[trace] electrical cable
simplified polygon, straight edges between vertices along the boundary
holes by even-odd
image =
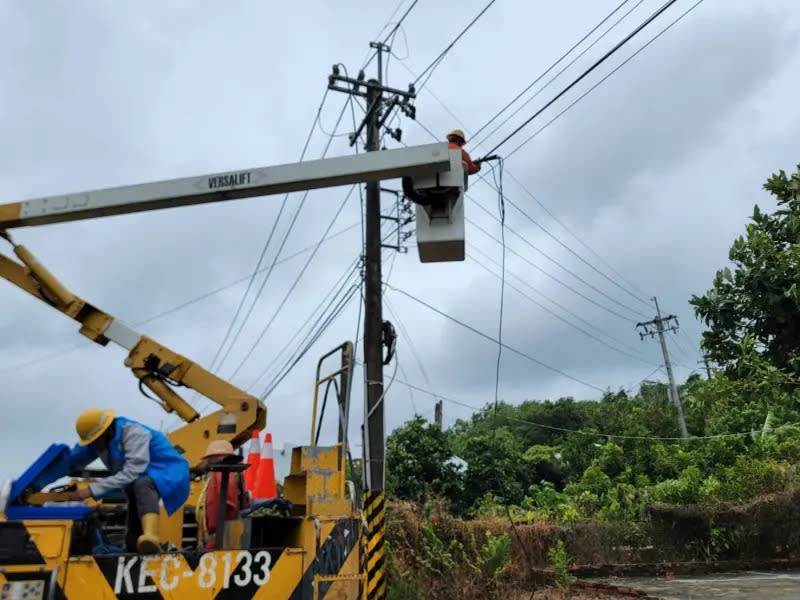
[[[506,420],[565,433],[612,439],[666,442],[678,442],[712,440],[737,437],[752,436],[752,431],[701,436],[692,436],[687,438],[662,436],[641,436],[614,434],[571,429],[554,426],[525,419],[503,416]],[[451,404],[472,410],[479,414],[484,412],[486,408],[480,408],[452,398],[444,396],[403,380],[397,379],[398,384],[410,387],[416,391],[445,401]],[[794,427],[799,426],[800,423],[785,423],[773,429]]]
[[[500,299],[498,322],[498,335],[497,342],[498,348],[495,372],[494,405],[494,411],[492,433],[492,444],[494,448],[493,456],[499,456],[496,434],[497,430],[497,410],[499,403],[499,394],[500,372],[503,345],[502,338],[504,317],[505,275],[506,246],[505,241],[505,200],[503,192],[503,157],[495,157],[498,162],[499,182],[497,186],[498,190],[498,210],[501,229],[501,235],[502,245]],[[526,560],[532,565],[529,551],[518,532],[508,504],[509,498],[503,474],[498,475],[498,469],[495,469],[495,476],[500,485],[500,489],[504,502],[504,506],[508,520],[526,556]],[[532,587],[530,599],[534,597],[535,587]],[[495,169],[491,164],[493,180],[495,176]]]
[[[539,228],[548,236],[590,268],[613,285],[633,298],[649,307],[653,306],[650,302],[625,287],[592,264],[536,220],[528,213],[506,196],[506,201],[529,221]],[[496,192],[499,191],[488,180],[479,175],[479,180],[485,183]],[[644,314],[637,311],[633,311],[640,315]]]
[[[333,296],[324,310],[305,337],[279,370],[278,373],[282,373],[286,368],[290,371],[299,360],[295,361],[295,358],[299,352],[304,352],[302,349],[309,339],[314,337],[314,329],[318,327],[323,320],[328,318],[323,316],[333,303],[338,295],[344,290],[348,280],[347,278],[349,273],[357,273],[359,277],[360,283],[358,287],[363,287],[363,275],[360,271],[361,255],[352,261],[334,287],[339,286],[338,291],[332,291],[328,293],[326,297],[333,293]],[[306,321],[278,354],[274,360],[265,368],[254,383],[246,389],[253,390],[258,384],[268,373],[271,365],[275,363],[289,346],[293,342],[306,326],[313,316],[325,302],[324,298],[320,304],[312,313]],[[284,376],[276,375],[268,386],[274,389],[277,384],[275,381],[279,376],[282,380]],[[388,238],[394,232],[389,232],[386,237]]]
[[[604,393],[604,389],[575,377],[564,372],[559,369],[541,361],[532,356],[498,340],[489,335],[446,313],[438,309],[426,302],[405,291],[388,283],[388,288],[405,296],[443,317],[472,332],[496,344],[501,342],[503,348],[540,366],[554,372],[594,390]]]
[[[474,139],[485,129],[542,79],[597,30],[626,4],[631,0],[624,0],[579,40],[574,44],[543,72],[485,123],[475,131],[471,133],[471,138]],[[592,45],[596,44],[605,34],[602,34]],[[549,82],[539,90],[540,91],[548,86]],[[565,67],[568,68],[574,61]],[[476,142],[476,144],[481,144],[484,142]],[[583,54],[579,54],[576,60]],[[491,133],[485,137],[491,137]],[[587,50],[593,47],[589,46]],[[640,0],[639,4],[644,1]]]
[[[544,203],[525,186],[520,180],[515,177],[511,171],[507,171],[508,176],[533,200],[538,204],[541,209],[580,244],[592,254],[616,276],[639,296],[647,297],[648,295],[628,280],[596,251],[570,228],[551,212]],[[521,211],[517,205],[507,198],[509,204],[518,210],[531,221],[534,221],[528,214]],[[556,238],[560,242],[560,239]]]
[[[561,316],[531,297],[511,283],[506,283],[506,285],[518,292],[521,295],[553,316],[557,319],[610,349],[614,351],[649,365],[656,364],[651,361],[616,347],[581,327],[573,323]],[[494,272],[468,253],[467,254],[471,261],[476,263],[489,273],[496,277],[501,278],[501,276]]]
[[[265,390],[261,396],[261,400],[265,401],[267,397],[271,394],[307,353],[330,325],[341,315],[358,290],[358,286],[353,285],[350,289],[347,295],[333,313],[328,318],[325,322],[321,324],[302,351],[285,371],[272,383],[270,387]]]
[[[209,366],[209,370],[213,370],[222,351],[232,331],[254,282],[271,242],[278,224],[288,201],[289,193],[285,193],[280,209],[269,233],[247,287],[239,303],[222,341],[215,354]],[[300,161],[302,161],[309,147],[313,133],[318,122],[330,89],[326,87],[314,120],[308,134],[300,156]]]
[[[573,65],[584,56],[601,41],[627,17],[642,4],[645,0],[639,0],[634,6],[630,8],[620,17],[596,39],[578,54],[524,102],[519,106],[499,124],[481,139],[476,145],[482,145],[509,121],[526,107],[556,80]],[[621,4],[596,27],[598,27],[622,7]],[[533,87],[534,83],[528,87]]]
[[[397,31],[416,4],[417,4],[418,0],[413,0],[411,5],[396,24],[394,28],[384,39],[382,44],[387,44],[388,40],[395,35]],[[401,0],[385,24],[379,32],[373,39],[378,39],[383,31],[392,24],[392,20],[399,11],[405,0]],[[367,52],[368,56],[361,68],[362,71],[366,69],[376,57],[379,50],[374,51],[376,52]]]
[[[509,232],[516,236],[525,244],[580,282],[608,300],[632,313],[644,318],[648,318],[648,315],[637,309],[614,298],[589,282],[584,278],[565,266],[559,261],[553,258],[539,248],[511,227],[506,226]],[[498,219],[490,211],[478,203],[469,195],[465,194],[466,197],[473,201],[478,208],[495,220]],[[474,222],[469,219],[464,219],[468,222],[475,226],[477,226]]]
[[[383,43],[387,44],[391,38],[392,40],[396,34],[411,11],[415,7],[419,0],[414,0],[409,7],[386,37],[384,38]]]
[[[690,7],[646,43],[634,53],[596,83],[572,102],[538,130],[506,155],[507,159],[518,151],[541,133],[600,85],[616,73],[620,69],[670,29],[701,4],[705,0],[697,0],[697,2]]]
[[[239,364],[228,379],[231,379],[236,376],[247,361],[283,308],[291,295],[294,291],[313,260],[322,244],[322,241],[333,226],[346,205],[357,185],[352,185],[349,192],[341,203],[333,218],[326,228],[324,233],[299,273],[270,319],[261,331]]]
[[[246,325],[273,272],[275,266],[292,231],[308,197],[310,190],[305,190],[297,207],[275,255],[268,271],[261,283],[258,291],[227,350],[217,366],[217,370],[221,370],[222,366],[238,340]],[[348,101],[345,101],[334,128],[334,133],[338,128],[348,105]],[[330,148],[334,138],[330,137],[322,153],[321,158],[325,158]],[[312,258],[318,249],[318,245],[312,254]],[[238,373],[239,366],[236,370]]]
[[[358,264],[354,260],[345,270],[339,278],[306,319],[297,329],[295,333],[277,353],[274,359],[271,360],[265,368],[250,385],[244,389],[251,390],[256,388],[269,371],[271,366],[278,362],[291,345],[301,334],[319,311],[316,322],[312,325],[311,330],[318,326],[319,322],[323,321],[323,316],[330,308],[339,296],[347,286],[350,278],[353,274],[357,273]],[[302,345],[310,336],[309,332],[300,344]],[[291,362],[291,357],[286,362]]]
[[[480,12],[432,62],[417,77],[413,83],[416,86],[419,81],[424,77],[426,73],[429,73],[427,80],[417,87],[417,92],[423,88],[432,75],[434,70],[441,62],[449,52],[461,38],[483,15],[497,0],[491,0]]]
[[[613,298],[566,267],[533,244],[525,237],[509,226],[505,225],[506,229],[517,237],[525,244],[533,249],[595,292],[621,307],[640,317],[649,318],[646,314],[632,307]],[[590,302],[626,321],[630,321],[630,318],[593,300],[551,274],[513,250],[508,250],[517,255],[530,265],[558,283]],[[470,195],[465,193],[465,198],[472,200],[475,205],[494,220],[499,222],[498,218]],[[470,218],[465,216],[465,222],[477,228],[496,242],[503,243]],[[433,135],[421,122],[420,125]],[[401,142],[406,148],[407,144]]]
[[[280,372],[283,373],[273,379],[261,397],[264,399],[273,392],[276,388],[313,346],[322,334],[342,313],[345,308],[358,290],[363,288],[363,276],[359,285],[353,284],[347,293],[347,297],[343,299],[337,307],[326,320],[319,326],[317,331],[309,335],[305,341],[300,345],[306,344],[302,349],[298,348],[293,356],[284,366]]]
[[[498,189],[498,210],[501,232],[501,266],[500,301],[498,321],[498,339],[497,337],[498,350],[496,366],[494,398],[495,402],[495,411],[499,400],[499,392],[500,370],[503,345],[502,338],[504,309],[506,265],[505,219],[505,201],[503,193],[502,175],[503,171],[503,159],[498,157],[499,182]],[[492,169],[492,176],[495,177],[494,167],[490,165]]]
[[[659,16],[675,3],[678,0],[668,0],[663,5],[635,29],[607,52],[590,67],[571,83],[525,121],[490,150],[487,155],[495,154],[498,150],[532,121],[593,71],[615,53]],[[511,155],[509,154],[506,159]]]
[[[171,307],[144,319],[133,323],[135,328],[178,312],[213,296],[236,286],[250,279],[252,275],[247,275]],[[0,366],[0,372],[13,371],[45,362],[57,358],[61,358],[66,354],[75,350],[93,348],[95,343],[87,339],[62,350],[10,365]],[[276,265],[285,263],[313,249],[316,244],[312,244],[289,255],[278,261]],[[324,238],[326,242],[332,240],[358,227],[360,223],[356,222]],[[262,267],[258,273],[266,271],[269,267]]]
[[[570,291],[585,300],[611,314],[627,322],[631,322],[631,319],[615,310],[604,305],[579,291],[546,271],[522,255],[511,248],[507,248],[507,251],[517,256],[527,264]],[[498,243],[502,243],[499,239],[489,232],[483,227],[467,217],[464,221],[483,233],[488,237]],[[514,233],[512,228],[506,226],[508,230]],[[521,238],[524,242],[526,238]]]
[[[625,348],[629,351],[636,353],[640,352],[641,350],[623,342],[610,333],[599,327],[567,308],[561,303],[556,301],[544,294],[507,267],[507,273],[513,276],[523,285],[573,318],[611,340],[620,347]],[[494,276],[499,277],[497,273],[485,265],[480,263],[471,253],[476,252],[499,267],[500,263],[478,248],[473,246],[470,252],[467,252],[468,257]],[[539,302],[529,296],[511,283],[506,283],[513,289],[534,303],[549,311],[546,307],[542,306]],[[550,313],[560,319],[564,319],[556,313]]]
[[[506,171],[509,176],[513,180],[557,223],[583,246],[593,254],[614,274],[637,293],[633,293],[629,290],[625,290],[628,294],[650,305],[646,301],[636,295],[648,296],[627,280],[592,248],[559,219],[517,178],[510,171]],[[508,203],[515,208],[556,241],[578,257],[605,278],[610,279],[604,273],[581,257],[561,240],[537,222],[528,214],[506,196]],[[461,120],[428,88],[427,90],[437,101],[456,121]],[[435,140],[440,138],[418,119],[413,121]],[[478,175],[478,179],[491,187],[489,183],[482,175]],[[402,65],[413,77],[414,73],[401,61]],[[401,142],[404,146],[408,147],[406,143]]]

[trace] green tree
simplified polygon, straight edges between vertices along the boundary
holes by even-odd
[[[741,355],[741,345],[746,335],[752,335],[760,354],[770,363],[780,369],[785,369],[796,375],[800,369],[800,295],[797,276],[800,271],[800,164],[789,178],[783,170],[771,176],[763,186],[776,199],[778,207],[774,213],[763,213],[756,204],[745,235],[735,240],[728,254],[734,268],[725,267],[717,272],[711,289],[702,296],[693,296],[690,302],[695,307],[695,313],[710,327],[703,335],[701,344],[711,359],[727,369],[729,375],[734,375]]]
[[[451,440],[452,434],[442,430],[435,424],[427,423],[424,417],[417,416],[392,432],[387,439],[387,464],[386,483],[388,492],[396,498],[421,501],[428,496],[435,495],[458,498],[462,490],[462,476],[457,467],[451,460],[453,456]]]

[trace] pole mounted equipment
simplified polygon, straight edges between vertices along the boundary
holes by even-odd
[[[683,438],[689,437],[686,425],[679,393],[677,388],[665,338],[664,333],[668,331],[677,332],[679,327],[678,318],[674,315],[670,315],[662,317],[659,309],[657,298],[653,297],[657,315],[650,321],[637,323],[636,327],[643,329],[639,334],[642,341],[646,337],[654,338],[657,335],[659,339],[668,376],[669,382],[668,394],[677,411],[677,416],[680,433]],[[674,320],[674,325],[670,323]]]

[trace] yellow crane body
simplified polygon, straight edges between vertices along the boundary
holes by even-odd
[[[347,481],[349,402],[353,349],[349,341],[337,348],[342,360],[334,373],[322,376],[318,363],[314,393],[310,444],[293,448],[290,473],[284,478],[281,509],[275,514],[272,506],[258,505],[231,521],[224,518],[227,495],[224,482],[218,499],[222,516],[213,550],[207,550],[196,533],[200,492],[204,488],[203,455],[210,440],[228,440],[237,449],[266,425],[267,409],[263,402],[147,336],[140,333],[73,293],[46,269],[26,247],[15,244],[8,230],[19,228],[389,179],[401,177],[414,202],[426,205],[419,223],[421,261],[463,260],[463,196],[466,181],[459,153],[441,143],[85,192],[0,204],[0,236],[12,244],[17,260],[0,253],[0,276],[24,292],[77,321],[82,335],[105,347],[110,341],[128,351],[123,363],[138,381],[140,390],[186,423],[166,436],[191,465],[190,495],[183,508],[168,516],[161,507],[159,538],[170,550],[149,556],[125,553],[112,543],[126,519],[127,504],[123,495],[70,507],[66,502],[74,488],[86,486],[97,473],[73,473],[70,484],[47,490],[37,484],[35,466],[43,471],[69,447],[53,444],[23,476],[0,488],[0,600],[57,600],[164,599],[377,600],[386,597],[383,487],[364,489],[363,502],[353,481]],[[337,390],[338,444],[323,447],[317,444],[326,404],[323,400],[317,423],[319,391]],[[176,391],[183,387],[195,390],[219,406],[217,411],[203,417]]]
[[[152,599],[197,600],[252,599],[366,599],[366,571],[363,567],[363,523],[353,498],[341,497],[345,474],[339,467],[339,447],[302,446],[293,448],[291,472],[284,482],[285,498],[293,503],[294,513],[290,516],[258,516],[227,522],[230,529],[222,550],[202,551],[195,549],[167,552],[151,556],[123,553],[94,554],[74,551],[87,543],[85,523],[76,520],[42,519],[9,520],[0,512],[0,598],[35,600],[63,599],[71,600]]]
[[[332,374],[320,375],[321,359],[317,369],[312,416],[311,444],[293,448],[290,471],[283,483],[283,498],[291,504],[291,514],[272,515],[256,513],[227,523],[221,550],[203,551],[196,537],[197,498],[203,485],[202,455],[210,439],[228,439],[237,449],[266,423],[266,406],[260,401],[148,337],[140,335],[67,289],[25,247],[13,244],[19,263],[0,253],[0,275],[24,291],[79,322],[81,334],[104,346],[111,340],[130,351],[123,362],[167,412],[175,412],[187,423],[167,435],[171,442],[189,460],[193,476],[190,496],[183,509],[168,516],[161,506],[160,542],[172,544],[177,550],[149,556],[110,551],[95,551],[104,531],[124,521],[125,501],[88,501],[87,511],[73,518],[59,518],[46,508],[67,500],[67,490],[42,491],[30,486],[9,503],[8,490],[0,506],[0,600],[113,599],[218,599],[259,598],[303,600],[335,598],[354,600],[369,597],[363,517],[354,483],[346,481],[346,431],[339,422],[339,444],[319,447],[315,438],[323,419],[316,425],[319,388],[335,381],[339,414],[348,416],[353,347],[349,341],[333,351],[341,353],[341,363]],[[223,408],[203,418],[172,388],[183,386],[196,390]],[[89,485],[90,477],[72,481],[67,488]]]

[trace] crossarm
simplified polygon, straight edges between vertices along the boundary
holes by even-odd
[[[0,275],[24,291],[72,318],[81,324],[80,333],[104,347],[110,341],[129,351],[124,363],[138,380],[142,392],[156,401],[168,413],[177,413],[187,424],[168,434],[171,441],[183,454],[194,468],[198,466],[210,438],[227,439],[237,448],[249,440],[253,429],[263,429],[266,423],[266,407],[258,399],[216,376],[196,363],[136,331],[72,293],[41,265],[25,247],[14,243],[14,251],[21,263],[0,253]],[[195,390],[223,408],[203,418],[175,391],[176,386]],[[10,241],[8,234],[2,234]]]

